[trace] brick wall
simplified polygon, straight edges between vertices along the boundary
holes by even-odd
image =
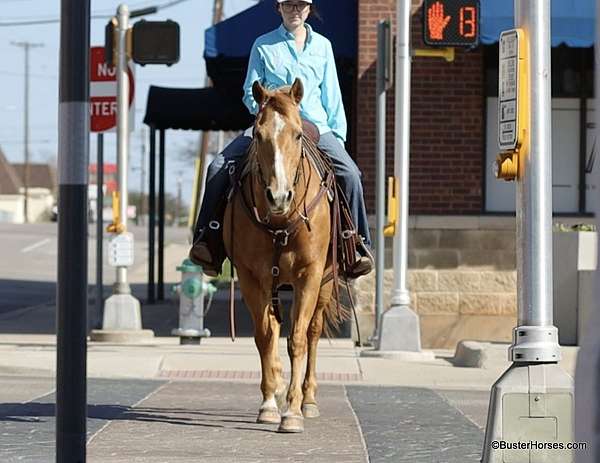
[[[484,111],[484,80],[483,53],[481,47],[471,52],[456,48],[456,60],[450,64],[442,58],[414,57],[412,63],[410,213],[415,214],[479,214],[483,209],[484,147],[485,128]],[[377,45],[377,22],[390,16],[395,26],[396,0],[358,0],[359,14],[358,81],[355,113],[353,118],[355,138],[353,142],[357,162],[362,172],[368,211],[374,214],[375,200],[375,88]],[[394,125],[394,89],[388,92],[386,174],[393,175]],[[422,11],[414,0],[415,12],[412,18],[412,30],[413,48],[423,48],[421,24]]]

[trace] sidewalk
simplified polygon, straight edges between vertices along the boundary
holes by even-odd
[[[233,343],[227,336],[227,290],[216,297],[205,324],[216,336],[204,339],[199,346],[180,346],[178,338],[168,336],[178,319],[176,300],[143,307],[143,327],[153,329],[157,335],[149,344],[127,345],[88,343],[88,462],[223,462],[308,462],[312,463],[349,462],[423,462],[478,463],[481,454],[490,388],[508,366],[505,354],[508,344],[465,344],[467,353],[455,358],[452,350],[435,351],[435,360],[419,362],[362,357],[350,339],[321,339],[317,364],[321,417],[306,421],[303,435],[276,434],[277,426],[254,423],[260,402],[260,365],[247,312],[240,299],[237,303],[238,338]],[[55,367],[54,306],[44,305],[10,312],[0,318],[0,445],[3,462],[21,461],[35,463],[54,462],[54,381]],[[573,375],[575,349],[565,347],[563,367]],[[290,370],[285,339],[280,339],[280,351],[286,376]],[[476,349],[481,349],[482,362],[473,361]],[[483,368],[461,367],[457,364],[479,364]],[[135,288],[144,295],[143,285]]]

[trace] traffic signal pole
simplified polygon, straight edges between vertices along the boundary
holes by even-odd
[[[127,66],[127,32],[129,28],[129,10],[126,4],[121,4],[118,8],[117,16],[118,22],[117,34],[118,38],[116,70],[117,76],[117,156],[119,199],[119,216],[126,230],[127,226],[128,198],[128,183],[129,133],[129,101],[130,89]],[[118,266],[115,287],[115,294],[131,294],[131,290],[127,280],[127,266]]]
[[[127,280],[127,266],[133,263],[133,235],[127,232],[128,186],[129,128],[129,105],[130,89],[127,64],[128,58],[127,39],[130,13],[127,5],[121,4],[118,8],[117,13],[116,38],[117,110],[117,158],[119,194],[118,201],[118,220],[111,226],[114,234],[109,244],[110,252],[114,252],[116,257],[111,265],[116,265],[116,281],[113,287],[113,294],[106,300],[103,319],[102,330],[93,330],[91,336],[93,341],[116,342],[138,342],[154,337],[153,330],[142,330],[141,309],[139,300],[132,295],[130,286]]]
[[[509,350],[509,359],[514,363],[492,387],[482,462],[529,461],[562,462],[573,461],[571,450],[529,448],[507,449],[507,443],[525,442],[568,443],[573,441],[573,379],[559,366],[560,352],[557,329],[553,324],[552,227],[551,133],[550,0],[515,0],[515,27],[521,30],[524,45],[524,66],[519,85],[526,85],[528,92],[524,101],[518,101],[518,106],[525,104],[529,109],[520,123],[525,130],[523,141],[518,153],[517,194],[517,269],[518,291],[518,325],[513,332],[513,343]]]
[[[411,29],[410,25],[411,13],[411,1],[398,1],[397,8],[396,60],[395,85],[395,143],[394,170],[395,182],[399,182],[399,197],[396,202],[396,215],[398,221],[395,225],[393,243],[394,281],[391,297],[391,307],[382,314],[377,324],[378,329],[375,350],[363,350],[361,355],[373,357],[400,358],[407,360],[425,360],[434,358],[433,352],[421,350],[419,317],[410,307],[411,302],[407,284],[408,270],[407,266],[409,187],[411,70],[411,52],[410,45]],[[380,232],[377,239],[381,239]]]
[[[86,358],[87,270],[88,266],[87,229],[87,171],[89,151],[89,51],[90,29],[90,0],[61,0],[60,68],[59,89],[59,135],[58,168],[59,183],[57,311],[56,430],[56,463],[86,462]]]

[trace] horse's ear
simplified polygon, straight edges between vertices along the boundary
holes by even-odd
[[[260,108],[263,104],[266,99],[266,92],[265,88],[261,85],[259,81],[258,80],[253,83],[252,90],[252,92],[254,99]]]
[[[299,104],[303,97],[304,91],[302,81],[298,78],[296,78],[290,90],[290,95],[294,101],[297,105]]]

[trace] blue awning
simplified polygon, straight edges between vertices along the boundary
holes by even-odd
[[[278,27],[281,23],[281,18],[276,11],[272,1],[262,1],[256,5],[210,28],[205,31],[205,58],[240,58],[249,56],[252,45],[257,37]],[[357,0],[329,0],[317,3],[318,11],[322,19],[312,18],[308,21],[315,30],[326,37],[332,42],[334,52],[337,57],[356,59],[357,49]]]
[[[552,46],[558,46],[562,44],[572,47],[590,47],[594,45],[595,37],[595,0],[551,0],[551,28]],[[481,10],[481,42],[485,44],[491,44],[498,42],[501,31],[514,28],[514,0],[480,0]]]

